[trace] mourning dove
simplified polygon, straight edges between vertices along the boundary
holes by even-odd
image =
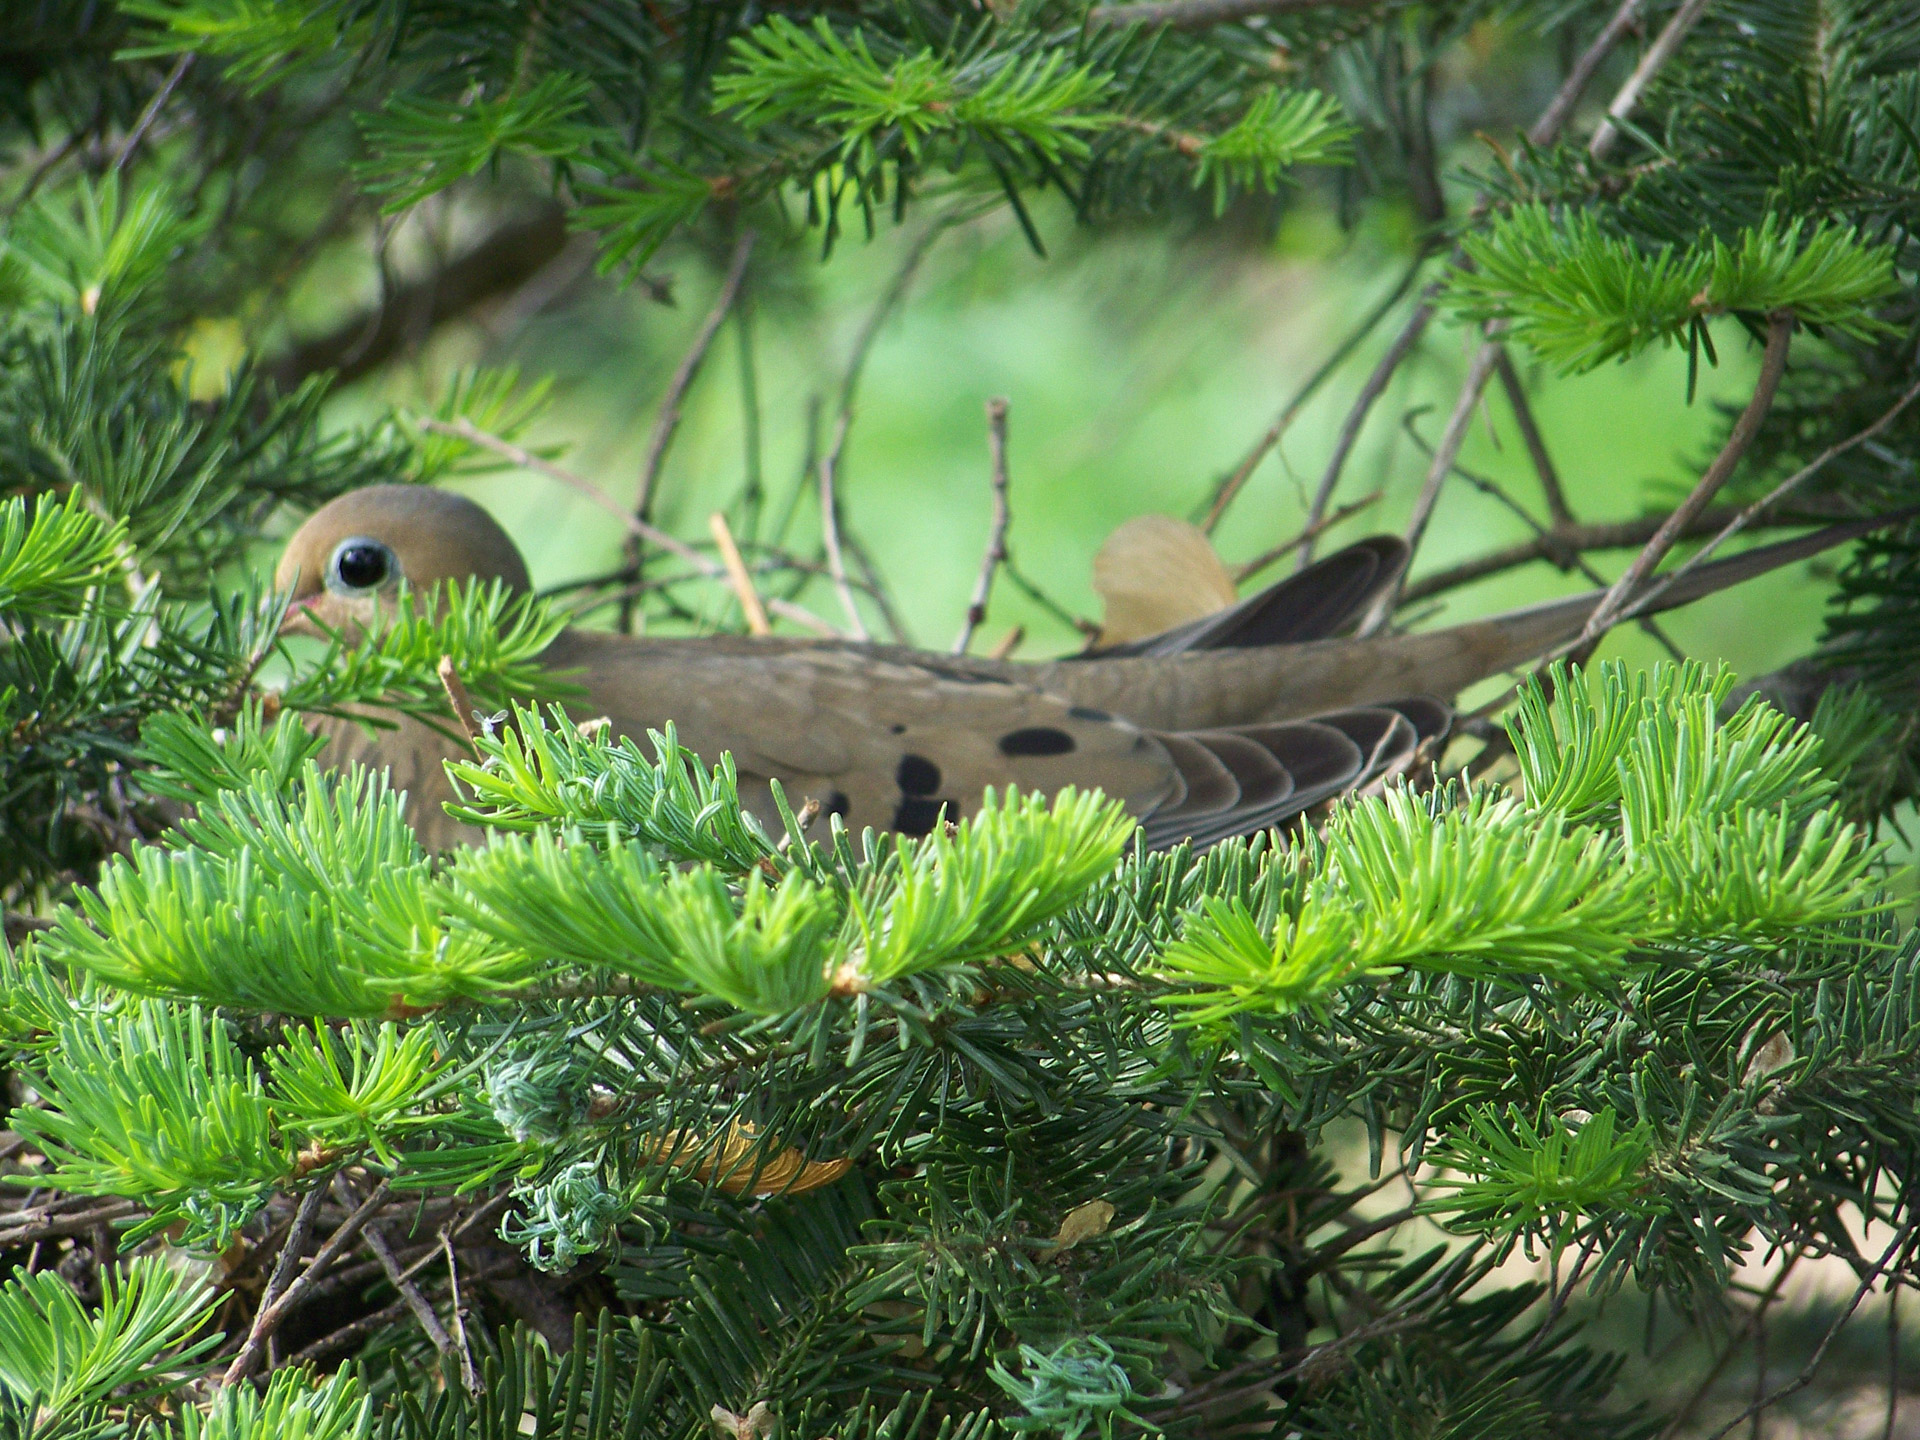
[[[864,826],[916,835],[975,811],[987,786],[1044,792],[1095,787],[1126,803],[1151,846],[1211,842],[1271,827],[1327,799],[1371,786],[1410,767],[1451,724],[1450,698],[1475,682],[1519,667],[1577,636],[1600,597],[1591,592],[1436,631],[1340,639],[1340,633],[1396,583],[1409,558],[1403,541],[1382,536],[1358,542],[1247,599],[1165,630],[1074,657],[1026,664],[861,642],[773,637],[640,637],[564,629],[541,659],[586,692],[570,709],[581,721],[606,716],[614,734],[640,737],[673,721],[683,745],[710,761],[732,752],[745,806],[770,827],[778,824],[769,781],[777,780],[796,804],[809,797],[856,832]],[[529,576],[514,543],[478,505],[451,494],[414,486],[376,486],[343,495],[313,514],[289,541],[275,579],[292,596],[294,629],[314,619],[350,632],[370,623],[404,580],[416,590],[473,576],[525,591]],[[454,792],[441,763],[459,753],[457,743],[417,720],[372,734],[354,721],[325,719],[323,763],[388,766],[424,844],[436,849],[480,837],[443,813]],[[1658,608],[1669,608],[1864,532],[1873,522],[1854,522],[1699,568],[1668,589]]]

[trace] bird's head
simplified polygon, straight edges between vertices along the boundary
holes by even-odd
[[[465,498],[421,486],[378,485],[347,493],[317,510],[291,537],[275,571],[276,587],[292,594],[286,631],[317,634],[315,621],[352,634],[365,628],[379,609],[390,611],[402,580],[417,594],[451,580],[501,580],[512,591],[531,589],[526,565],[512,540],[482,508]]]

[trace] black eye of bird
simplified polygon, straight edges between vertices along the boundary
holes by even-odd
[[[344,541],[335,549],[329,568],[329,579],[334,588],[350,591],[363,591],[378,587],[393,576],[397,568],[391,551],[379,541],[355,536]]]

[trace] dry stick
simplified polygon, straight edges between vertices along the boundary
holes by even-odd
[[[632,515],[642,523],[649,521],[659,475],[680,423],[684,399],[713,341],[740,292],[757,233],[748,228],[738,238],[718,296],[668,384],[641,463]],[[628,569],[636,581],[642,576],[644,560],[642,535],[636,531],[627,542]],[[623,634],[631,629],[631,604],[622,603],[618,625]]]
[[[365,1229],[363,1239],[366,1246],[373,1254],[379,1266],[427,1335],[437,1352],[444,1356],[452,1353],[453,1342],[431,1306],[414,1283],[402,1275],[400,1266],[387,1239],[378,1226],[369,1224]],[[343,1176],[341,1186],[347,1188]]]
[[[1551,548],[1548,557],[1563,570],[1576,570],[1594,586],[1604,589],[1609,581],[1579,554],[1567,552],[1563,546],[1556,546],[1553,530],[1542,524],[1523,506],[1516,501],[1492,478],[1472,471],[1456,461],[1452,471],[1474,487],[1500,504],[1534,532],[1537,544]],[[1678,645],[1649,617],[1642,617],[1637,622],[1642,630],[1666,650],[1675,661],[1684,663],[1687,657]],[[1432,453],[1414,427],[1410,415],[1404,427],[1416,445]]]
[[[988,651],[988,658],[999,661],[1008,659],[1024,640],[1027,634],[1023,625],[1016,624]]]
[[[1437,281],[1426,288],[1418,305],[1362,387],[1343,422],[1332,453],[1313,496],[1306,521],[1309,531],[1321,522],[1360,433],[1371,410],[1408,354],[1413,350],[1437,311],[1434,300],[1439,288]],[[1312,537],[1303,544],[1296,569],[1304,569],[1312,559]]]
[[[1623,613],[1623,618],[1636,615],[1650,605],[1674,583],[1707,560],[1715,550],[1834,459],[1879,434],[1920,395],[1920,381],[1916,381],[1886,412],[1864,429],[1830,446],[1814,459],[1779,484],[1765,496],[1736,513],[1697,553],[1635,600]]]
[[[1888,1247],[1862,1277],[1845,1308],[1827,1329],[1813,1354],[1802,1369],[1792,1380],[1759,1397],[1738,1415],[1711,1435],[1708,1440],[1722,1440],[1742,1423],[1770,1408],[1810,1384],[1837,1334],[1851,1318],[1868,1292],[1897,1253],[1909,1243],[1915,1222],[1912,1218],[1897,1231]]]
[[[1309,525],[1320,518],[1325,512],[1370,409],[1385,390],[1392,377],[1434,317],[1440,284],[1436,281],[1423,291],[1421,301],[1362,389],[1346,419],[1309,511]],[[1578,60],[1528,133],[1529,142],[1538,147],[1548,146],[1557,138],[1594,73],[1630,27],[1639,7],[1639,0],[1625,0]],[[1302,550],[1298,568],[1303,568],[1312,558],[1311,544]],[[1480,369],[1480,358],[1477,353],[1469,375]],[[1469,415],[1478,394],[1464,405]]]
[[[1655,515],[1625,521],[1589,523],[1550,528],[1545,535],[1493,551],[1411,582],[1403,593],[1402,602],[1410,604],[1541,559],[1560,564],[1562,555],[1642,547],[1667,517]],[[1722,505],[1703,513],[1688,529],[1686,538],[1707,534],[1733,517],[1733,508]]]
[[[1495,357],[1496,369],[1542,490],[1551,522],[1555,526],[1573,524],[1574,519],[1564,493],[1560,477],[1548,451],[1521,381],[1507,348],[1500,346]]]
[[[311,1364],[338,1350],[354,1344],[382,1329],[408,1311],[407,1302],[403,1299],[394,1302],[383,1309],[349,1324],[313,1342],[289,1357],[289,1363],[295,1365]]]
[[[1347,519],[1379,502],[1383,497],[1384,491],[1376,491],[1341,507],[1332,514],[1310,524],[1292,537],[1236,567],[1231,574],[1236,585],[1243,583],[1290,553],[1310,544],[1322,534],[1342,523]]]
[[[1625,607],[1664,557],[1728,479],[1751,444],[1771,406],[1786,365],[1794,323],[1790,311],[1771,315],[1761,370],[1753,395],[1737,420],[1723,448],[1682,504],[1670,515],[1603,598],[1584,626],[1575,649],[1585,649],[1620,618]]]
[[[462,1382],[470,1395],[480,1394],[480,1383],[472,1357],[463,1316],[464,1304],[461,1293],[457,1259],[450,1236],[443,1232],[441,1239],[448,1266],[451,1292],[451,1311]]]
[[[1341,343],[1320,367],[1302,383],[1269,427],[1244,456],[1241,462],[1217,487],[1200,528],[1209,536],[1255,471],[1281,439],[1319,388],[1406,295],[1426,258],[1424,252],[1417,256],[1388,294]]]
[[[1704,1376],[1697,1382],[1685,1403],[1661,1433],[1659,1440],[1672,1440],[1685,1426],[1739,1349],[1762,1321],[1766,1310],[1774,1303],[1789,1277],[1805,1254],[1795,1249],[1772,1278],[1767,1288],[1756,1299],[1754,1310],[1747,1316],[1738,1333],[1730,1339]]]
[[[822,530],[830,574],[855,637],[863,641],[870,638],[857,609],[847,574],[840,536],[834,482],[835,470],[850,422],[851,412],[843,409],[838,417],[834,435],[826,453],[821,458],[818,471]]]
[[[339,1255],[351,1247],[363,1227],[387,1201],[391,1182],[383,1179],[370,1195],[321,1246],[304,1272],[289,1282],[289,1278],[310,1235],[328,1187],[318,1183],[302,1201],[245,1343],[221,1379],[221,1387],[231,1386],[246,1377],[264,1347],[286,1316]]]
[[[437,675],[454,715],[467,739],[470,750],[477,756],[479,733],[475,723],[476,712],[451,655],[442,655],[437,666]]]
[[[425,418],[418,422],[425,430],[460,437],[502,456],[513,463],[569,486],[618,518],[633,534],[689,563],[707,580],[722,581],[728,579],[726,569],[677,537],[630,514],[583,477],[475,426],[463,417],[451,423]],[[766,603],[769,610],[826,636],[838,636],[842,633],[803,607],[776,598]]]
[[[995,574],[1007,558],[1006,537],[1010,522],[1008,492],[1009,480],[1006,450],[1008,400],[996,396],[986,402],[989,438],[992,514],[988,543],[961,630],[951,652],[958,655],[966,653],[975,632],[984,619]]]
[[[1314,10],[1370,7],[1376,0],[1157,0],[1153,3],[1138,3],[1098,7],[1086,16],[1089,27],[1113,26],[1166,25],[1177,30],[1201,29],[1267,15]]]
[[[1675,12],[1610,105],[1606,117],[1596,129],[1589,143],[1589,155],[1596,160],[1604,159],[1618,138],[1620,123],[1632,112],[1647,85],[1672,56],[1706,7],[1708,0],[1685,0],[1684,4]]]
[[[723,512],[715,511],[710,515],[709,526],[734,591],[740,603],[750,633],[757,636],[770,635],[771,628],[766,611],[756,590]]]
[[[1472,421],[1481,394],[1494,369],[1501,345],[1489,338],[1479,346],[1475,353],[1453,411],[1437,446],[1408,524],[1406,538],[1409,551],[1417,553],[1437,500],[1442,483],[1451,472]]]
[[[633,514],[642,521],[648,520],[660,470],[680,423],[684,399],[720,327],[736,301],[757,236],[751,228],[740,234],[717,298],[669,382],[647,444],[640,469]]]
[[[477,427],[464,416],[450,423],[424,416],[415,422],[424,430],[463,439],[489,450],[523,468],[534,471],[569,487],[619,520],[631,534],[698,566],[710,566],[716,576],[719,569],[684,542],[633,515],[584,477],[500,437]]]
[[[110,171],[116,175],[123,169],[195,59],[195,52],[189,51],[182,54],[161,87],[139,117],[116,156]]]

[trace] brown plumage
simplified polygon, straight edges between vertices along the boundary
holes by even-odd
[[[1599,596],[1582,595],[1435,632],[1338,638],[1401,574],[1408,554],[1397,538],[1366,539],[1237,604],[1164,632],[1068,659],[1033,664],[960,657],[876,644],[779,638],[653,638],[564,630],[542,659],[587,691],[571,709],[581,720],[607,716],[615,733],[639,736],[674,721],[683,744],[710,761],[731,751],[748,808],[772,824],[770,780],[777,778],[795,804],[809,797],[849,825],[917,833],[972,812],[986,786],[1053,792],[1065,786],[1097,787],[1127,803],[1151,844],[1206,843],[1272,826],[1327,798],[1372,786],[1410,767],[1449,727],[1448,698],[1476,681],[1519,667],[1577,635]],[[316,512],[290,540],[275,577],[297,608],[337,628],[364,625],[404,578],[415,590],[474,575],[525,590],[528,575],[514,544],[482,509],[463,498],[417,487],[377,486],[344,496]],[[455,745],[418,721],[370,735],[353,721],[320,721],[331,742],[322,760],[388,765],[424,843],[435,848],[479,838],[441,811],[453,792],[441,766]],[[1871,529],[1861,521],[1701,567],[1661,598],[1664,610]]]

